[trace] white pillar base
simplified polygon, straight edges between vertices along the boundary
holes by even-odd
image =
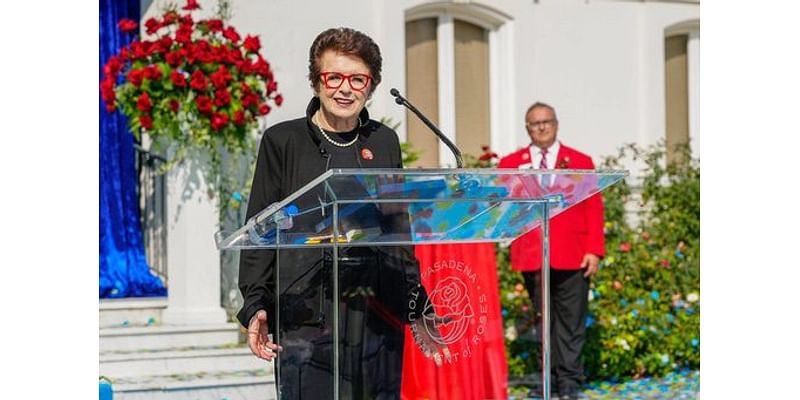
[[[220,255],[214,244],[213,235],[218,230],[217,199],[209,198],[208,191],[201,169],[207,166],[208,160],[189,154],[184,162],[174,167],[167,175],[168,194],[167,203],[168,223],[167,246],[168,276],[168,303],[163,315],[163,323],[167,325],[199,325],[223,323],[227,322],[227,314],[221,306],[220,287]]]

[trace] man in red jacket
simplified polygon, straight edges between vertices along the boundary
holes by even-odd
[[[585,325],[590,277],[596,273],[600,258],[604,255],[603,212],[602,200],[599,193],[554,217],[550,224],[550,260],[551,272],[550,289],[552,317],[551,331],[553,379],[558,390],[560,399],[576,398],[579,386],[583,379],[583,369],[580,357],[585,340]],[[526,114],[526,128],[532,144],[501,159],[498,168],[541,169],[595,169],[590,157],[557,141],[558,122],[554,108],[538,101],[530,107]],[[513,270],[522,271],[526,286],[536,308],[540,308],[540,272],[542,264],[541,230],[537,228],[514,241],[511,247],[511,261]]]

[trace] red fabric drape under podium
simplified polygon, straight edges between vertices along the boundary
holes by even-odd
[[[452,321],[439,326],[439,330],[453,357],[451,362],[443,361],[444,365],[437,368],[433,359],[427,359],[415,344],[410,328],[406,326],[405,344],[401,398],[408,400],[426,399],[437,400],[507,399],[507,366],[505,355],[504,340],[494,243],[481,244],[421,245],[415,246],[415,253],[420,265],[421,279],[430,297],[428,307],[432,307],[439,317],[450,316]]]

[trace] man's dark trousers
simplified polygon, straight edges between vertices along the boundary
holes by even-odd
[[[572,393],[577,390],[580,384],[585,380],[583,368],[580,356],[585,340],[586,328],[585,324],[588,302],[589,278],[584,277],[585,269],[571,270],[562,270],[550,269],[551,346],[551,361],[552,381],[560,394]],[[536,310],[541,310],[541,271],[534,272],[523,272],[526,287]]]

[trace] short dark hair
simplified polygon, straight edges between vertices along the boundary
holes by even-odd
[[[319,60],[324,52],[331,50],[360,58],[369,67],[372,78],[371,94],[381,81],[382,59],[378,45],[367,35],[351,28],[341,27],[328,29],[320,33],[312,44],[309,53],[309,78],[312,87],[316,90],[320,82],[320,72]]]
[[[532,110],[533,110],[537,108],[544,108],[548,109],[552,112],[554,120],[558,122],[558,120],[555,109],[553,107],[546,103],[537,101],[532,105],[529,107],[525,114],[526,117]]]

